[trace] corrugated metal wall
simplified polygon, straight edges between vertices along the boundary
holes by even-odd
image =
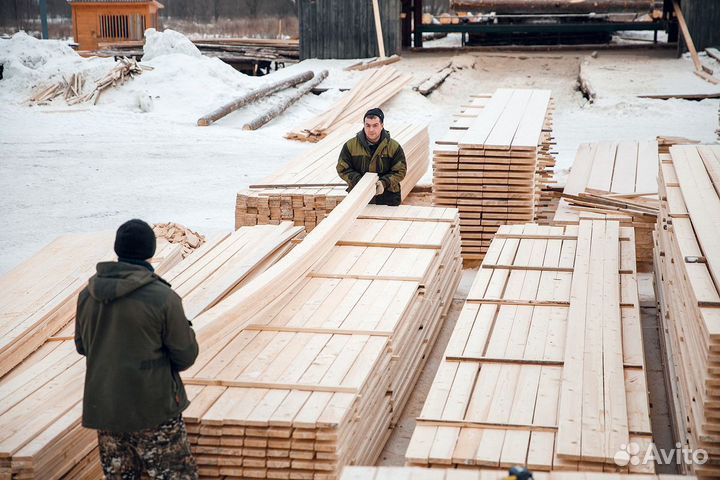
[[[701,52],[704,48],[711,47],[720,47],[720,0],[682,0],[680,4],[687,23],[692,38],[697,50]],[[686,47],[682,41],[682,50],[687,51]]]
[[[371,0],[298,0],[298,11],[300,34],[300,59],[315,58],[335,58],[339,59],[376,57],[378,53],[374,19]],[[401,49],[400,0],[379,0],[385,50],[388,57]]]

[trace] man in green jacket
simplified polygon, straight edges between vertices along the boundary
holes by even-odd
[[[380,108],[373,108],[365,113],[363,120],[364,124],[363,129],[354,137],[346,142],[340,153],[336,169],[339,175],[348,185],[347,191],[351,191],[366,172],[378,173],[379,179],[376,185],[376,195],[370,203],[395,206],[400,204],[402,198],[401,191],[401,182],[407,173],[407,166],[404,151],[397,141],[391,139],[390,134],[384,128],[384,114]]]
[[[191,367],[198,354],[198,345],[191,325],[185,315],[180,298],[163,279],[154,273],[148,261],[155,254],[156,244],[154,232],[146,222],[135,219],[122,224],[117,231],[114,248],[118,256],[118,262],[102,262],[97,265],[97,271],[79,295],[76,318],[75,342],[78,353],[86,357],[82,426],[98,430],[99,451],[105,476],[109,479],[139,479],[144,472],[152,478],[173,479],[198,479],[197,465],[192,456],[181,412],[190,404],[178,372]]]

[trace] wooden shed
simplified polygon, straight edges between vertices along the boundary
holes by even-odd
[[[96,50],[99,43],[108,42],[139,41],[143,39],[144,31],[148,28],[159,28],[158,11],[163,8],[162,4],[155,0],[68,0],[72,10],[72,19],[74,40],[79,44],[79,50]]]

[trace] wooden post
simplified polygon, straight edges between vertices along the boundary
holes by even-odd
[[[422,23],[422,0],[414,0],[413,5],[413,21],[414,43],[414,48],[423,48],[423,43],[421,27]]]
[[[243,130],[256,130],[267,123],[287,109],[294,103],[322,82],[328,75],[328,70],[324,70],[311,81],[302,86],[295,94],[276,105],[263,114],[257,117],[243,126]]]
[[[302,73],[271,84],[259,89],[250,92],[215,110],[209,114],[198,119],[197,126],[208,126],[214,122],[243,106],[258,100],[265,96],[310,80],[315,74],[311,71],[307,71]]]
[[[385,52],[384,41],[382,31],[382,27],[380,14],[378,0],[372,0],[373,11],[375,20],[375,26],[377,38],[379,56],[383,60],[386,56]]]

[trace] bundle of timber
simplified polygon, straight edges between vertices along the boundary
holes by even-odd
[[[49,338],[70,322],[74,313],[78,294],[87,281],[95,272],[97,262],[114,260],[113,242],[114,231],[87,234],[74,234],[61,236],[42,249],[36,254],[0,278],[1,303],[0,314],[0,377],[8,372],[39,347]],[[181,247],[160,239],[155,257],[150,261],[158,271],[165,271],[181,261]]]
[[[51,332],[52,337],[41,339],[40,347],[0,379],[0,478],[59,478],[71,470],[77,474],[77,478],[99,478],[92,473],[98,471],[96,432],[80,427],[85,359],[76,353],[73,339],[74,327],[75,299],[60,329]],[[190,256],[168,269],[166,264],[155,265],[166,271],[163,275],[183,298],[186,314],[191,318],[207,310],[225,296],[237,290],[271,265],[291,247],[291,239],[303,230],[288,223],[277,226],[265,226],[241,229],[231,234],[226,233],[212,236]],[[113,235],[111,233],[89,245],[102,252],[101,245],[111,252]],[[162,242],[159,253],[168,248],[181,251],[181,245]],[[165,259],[181,257],[165,255]],[[39,279],[36,268],[34,278]]]
[[[406,458],[410,464],[426,466],[476,465],[503,469],[522,464],[533,470],[613,471],[637,473],[654,473],[654,464],[627,460],[622,468],[615,463],[626,446],[635,442],[643,453],[652,440],[646,382],[635,264],[633,229],[609,220],[581,220],[579,224],[564,227],[529,224],[501,227],[478,272],[451,337],[407,449]]]
[[[368,205],[349,229],[299,282],[230,335],[217,336],[223,343],[183,375],[193,402],[184,415],[202,478],[337,478],[344,464],[374,463],[399,416],[449,308],[461,271],[458,218],[456,209],[410,206],[393,207]]]
[[[93,89],[85,92],[86,79],[83,73],[72,74],[68,79],[63,78],[57,83],[49,87],[42,88],[34,93],[26,102],[33,104],[45,105],[58,96],[62,96],[68,105],[91,101],[95,104],[103,91],[112,86],[120,85],[140,74],[145,70],[153,70],[148,66],[139,64],[136,60],[128,58],[120,58],[115,66],[109,71],[106,76],[96,81]]]
[[[658,154],[669,154],[670,147],[677,145],[687,145],[700,144],[701,142],[697,140],[694,140],[682,137],[672,136],[657,136],[658,150]],[[720,109],[719,111],[719,119],[720,117]]]
[[[153,230],[156,237],[166,239],[169,243],[182,245],[182,257],[184,258],[202,245],[205,241],[205,236],[191,230],[183,225],[171,222],[163,224],[153,224]]]
[[[718,404],[720,382],[717,367],[720,338],[720,223],[720,146],[675,146],[670,149],[670,155],[662,155],[659,182],[661,204],[656,237],[655,275],[665,339],[662,343],[666,353],[673,399],[675,404],[674,421],[678,440],[693,452],[703,448],[709,455],[707,464],[694,466],[693,472],[701,478],[718,478],[720,474],[720,446]]]
[[[360,126],[346,124],[326,137],[315,146],[289,162],[274,174],[246,190],[239,192],[236,199],[235,222],[236,227],[261,224],[276,224],[282,221],[290,220],[310,231],[336,207],[347,196],[346,185],[337,173],[336,166],[340,152],[345,142],[354,135]],[[390,125],[388,129],[394,139],[402,145],[407,160],[407,174],[401,185],[402,199],[406,197],[428,169],[429,139],[427,127],[415,125],[405,125],[397,129]]]
[[[341,480],[475,480],[508,480],[507,472],[495,470],[463,469],[430,469],[415,467],[349,467],[344,469]],[[695,477],[669,474],[651,475],[628,475],[617,473],[602,473],[594,472],[590,473],[572,472],[552,472],[548,473],[533,473],[533,480],[681,480],[695,480]]]
[[[347,123],[356,123],[362,121],[362,115],[371,108],[380,106],[399,92],[412,81],[412,76],[400,73],[391,66],[383,66],[368,73],[349,91],[344,94],[342,98],[327,111],[298,126],[292,131],[286,134],[286,138],[303,141],[317,142],[333,131]]]
[[[460,210],[463,259],[467,261],[481,260],[498,228],[502,225],[537,221],[540,197],[551,176],[554,163],[550,150],[553,140],[551,135],[553,103],[548,90],[499,89],[489,99],[484,95],[472,98],[446,136],[437,142],[434,152],[434,204],[456,207]]]
[[[553,223],[557,225],[576,224],[582,218],[618,220],[624,226],[635,227],[636,251],[639,272],[648,272],[652,270],[653,256],[653,233],[658,212],[657,182],[658,162],[658,145],[654,140],[644,142],[633,142],[581,144],[578,150],[554,218]]]

